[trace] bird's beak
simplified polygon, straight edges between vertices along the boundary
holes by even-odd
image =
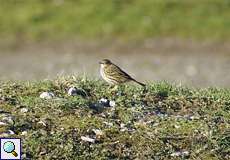
[[[99,64],[102,64],[102,62],[99,62]]]

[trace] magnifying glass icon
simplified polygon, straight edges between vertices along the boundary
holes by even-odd
[[[14,156],[17,157],[18,155],[15,150],[15,146],[13,142],[9,141],[8,141],[4,143],[3,148],[5,152],[10,153]]]

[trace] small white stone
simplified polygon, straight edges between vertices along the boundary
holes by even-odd
[[[116,104],[115,101],[110,101],[109,103],[110,107],[115,107]]]
[[[77,96],[78,95],[83,97],[87,97],[87,94],[85,90],[78,88],[74,87],[70,87],[72,88],[69,88],[68,93],[68,95],[73,96]]]
[[[175,128],[178,129],[181,127],[178,125],[174,125]]]
[[[159,125],[159,123],[155,123],[151,126],[154,127],[155,127]]]
[[[126,127],[122,128],[119,130],[122,132],[128,131],[130,130]]]
[[[108,103],[109,100],[105,98],[101,98],[99,101],[99,103]]]
[[[201,119],[197,116],[188,116],[188,119],[191,120],[198,120]]]
[[[0,126],[6,126],[7,124],[8,123],[0,122]]]
[[[188,151],[183,151],[182,154],[186,156],[190,154],[189,153]]]
[[[11,130],[8,131],[10,135],[16,134]]]
[[[105,98],[101,98],[99,101],[99,104],[103,106],[104,107],[109,107],[110,106],[109,103],[110,101],[109,100]]]
[[[81,136],[81,140],[92,143],[95,143],[95,139],[84,136]]]
[[[113,125],[113,123],[107,122],[102,122],[109,127],[112,127]]]
[[[28,108],[21,108],[20,112],[21,111],[23,113],[24,113],[28,112]]]
[[[71,87],[70,89],[69,87],[68,94],[68,95],[72,96],[77,95],[77,88],[75,87]]]
[[[173,157],[182,155],[181,154],[181,152],[175,152],[170,155]]]
[[[120,125],[121,128],[124,128],[125,126],[124,122],[123,124],[122,122]]]
[[[189,154],[189,152],[187,151],[178,151],[171,154],[172,157],[184,156],[188,156]]]
[[[3,121],[7,123],[12,125],[13,123],[14,125],[14,121],[12,117],[8,115],[5,116],[7,117],[3,117],[2,120]]]
[[[27,135],[28,132],[26,131],[24,131],[20,134],[23,136]]]
[[[39,121],[38,124],[40,124],[44,126],[46,126],[46,123],[43,121]]]
[[[40,94],[40,98],[45,99],[52,99],[54,96],[55,95],[51,92],[44,92]]]
[[[128,130],[127,126],[126,128],[124,123],[121,123],[120,126],[120,131],[123,132],[127,131]]]
[[[104,133],[103,134],[102,130],[98,129],[92,129],[92,130],[96,135],[97,136],[102,136]]]

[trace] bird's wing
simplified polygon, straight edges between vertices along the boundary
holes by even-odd
[[[112,65],[108,66],[106,70],[105,71],[107,75],[116,79],[120,79],[120,81],[125,81],[134,79],[120,68],[117,66],[113,64]]]

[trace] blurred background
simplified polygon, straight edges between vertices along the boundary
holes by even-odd
[[[132,75],[136,79],[145,82],[166,80],[174,83],[198,87],[216,86],[221,87],[230,87],[230,1],[226,0],[195,0],[193,1],[167,0],[96,0],[1,0],[0,13],[0,80],[38,80],[46,78],[54,78],[58,75],[69,75],[73,74],[80,75],[84,74],[93,78],[99,78],[99,61],[104,58],[108,58]]]

